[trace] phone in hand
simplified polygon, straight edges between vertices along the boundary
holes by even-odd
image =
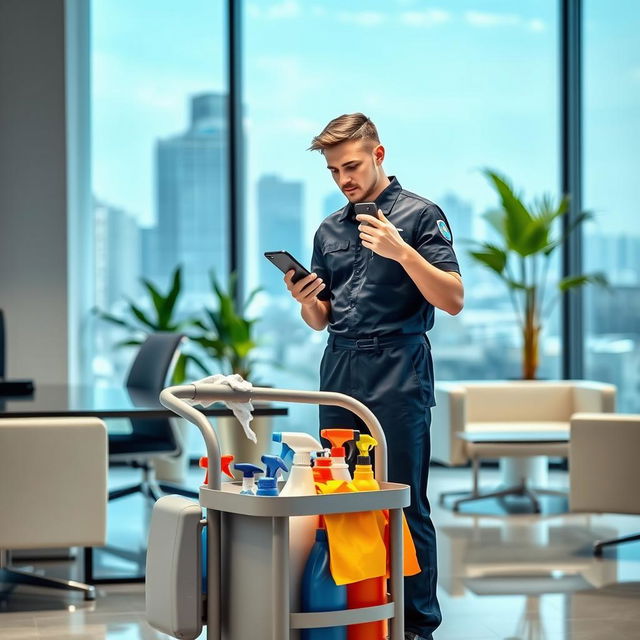
[[[310,271],[292,256],[289,252],[281,250],[282,251],[268,251],[264,253],[265,257],[269,260],[279,269],[285,274],[293,269],[294,273],[292,278],[292,282],[295,283],[306,276],[310,275]]]
[[[378,208],[374,202],[365,202],[363,203],[354,203],[354,209],[355,215],[365,214],[373,216],[377,218],[378,216],[377,212]]]

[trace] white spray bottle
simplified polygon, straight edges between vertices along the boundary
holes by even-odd
[[[280,494],[281,497],[288,496],[316,495],[315,483],[311,466],[311,452],[322,450],[322,445],[314,438],[308,434],[296,432],[274,432],[272,438],[276,442],[286,443],[294,452],[293,464],[290,470],[289,477]],[[289,539],[291,612],[300,612],[300,600],[302,576],[311,549],[315,541],[315,533],[319,523],[318,515],[289,517]],[[292,631],[291,640],[299,636],[299,632]]]

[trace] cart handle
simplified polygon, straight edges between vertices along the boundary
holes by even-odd
[[[208,489],[219,490],[221,485],[220,472],[221,453],[217,436],[213,428],[204,415],[185,400],[197,403],[211,403],[217,401],[248,402],[252,400],[266,400],[310,404],[338,406],[349,410],[362,419],[378,443],[375,452],[375,464],[376,478],[384,483],[387,479],[387,452],[386,439],[380,423],[373,413],[361,402],[345,394],[332,392],[292,390],[254,387],[247,391],[238,391],[219,384],[203,383],[167,387],[160,393],[161,404],[198,427],[205,441],[209,463]]]

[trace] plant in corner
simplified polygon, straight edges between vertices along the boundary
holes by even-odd
[[[178,302],[181,291],[182,271],[179,265],[174,271],[171,278],[171,284],[166,294],[161,292],[154,284],[143,278],[139,279],[149,297],[149,304],[139,304],[127,299],[126,316],[120,317],[97,309],[93,310],[101,319],[132,332],[130,337],[117,343],[116,348],[140,345],[150,333],[166,331],[184,333],[185,327],[193,325],[194,321],[191,317],[180,321],[175,318]],[[185,381],[188,363],[192,362],[200,368],[207,371],[199,358],[190,352],[181,352],[172,375],[172,383],[177,385]],[[149,306],[148,312],[144,309]]]
[[[570,290],[592,283],[606,286],[606,280],[602,274],[582,274],[565,277],[553,283],[554,295],[548,296],[550,276],[549,269],[552,255],[582,223],[592,217],[588,211],[580,213],[565,232],[558,231],[557,224],[568,211],[568,199],[565,195],[556,204],[551,195],[545,194],[528,207],[504,177],[487,168],[483,172],[499,196],[501,207],[485,214],[485,218],[498,235],[497,243],[475,241],[469,255],[476,261],[496,274],[507,287],[522,334],[522,377],[527,380],[535,379],[539,361],[539,341],[543,322],[561,296]]]
[[[192,324],[202,331],[198,334],[190,335],[190,339],[198,344],[207,355],[220,363],[227,372],[236,373],[246,380],[250,379],[255,362],[252,358],[252,352],[258,344],[253,337],[253,328],[258,319],[247,319],[246,314],[247,309],[260,288],[254,289],[240,307],[236,305],[238,281],[236,273],[230,275],[228,291],[224,290],[217,280],[214,273],[210,271],[210,282],[217,304],[215,309],[204,308],[204,319],[195,320]]]

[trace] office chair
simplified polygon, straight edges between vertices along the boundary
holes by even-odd
[[[189,497],[197,497],[197,492],[176,485],[156,481],[154,472],[152,459],[158,456],[179,456],[182,452],[181,437],[176,427],[175,418],[162,417],[158,418],[131,418],[131,432],[126,434],[109,434],[109,462],[125,462],[132,467],[141,469],[143,474],[141,482],[130,486],[109,491],[109,501],[140,492],[155,501],[165,492],[175,493]],[[179,354],[179,347],[184,335],[177,333],[161,332],[149,335],[141,346],[129,372],[126,382],[126,387],[134,403],[138,401],[144,404],[157,403],[159,395],[172,371]]]
[[[4,315],[2,309],[0,309],[0,381],[5,377],[5,330]]]

